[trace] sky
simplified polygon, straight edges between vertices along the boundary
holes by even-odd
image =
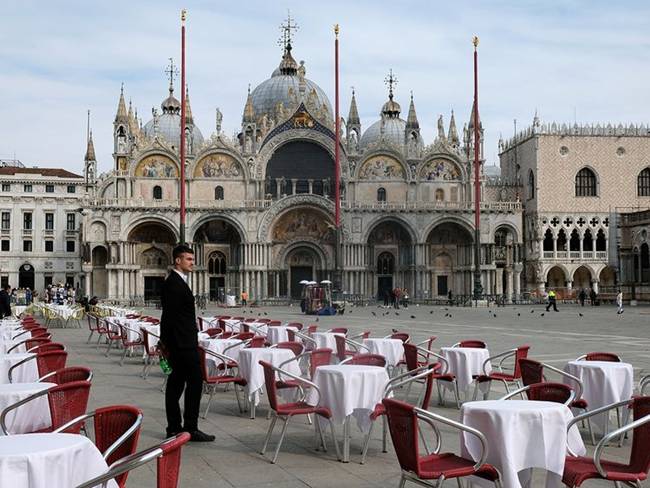
[[[280,61],[279,28],[289,10],[299,26],[293,41],[293,57],[305,61],[308,76],[334,100],[333,24],[340,23],[340,114],[347,116],[352,86],[355,89],[363,130],[379,118],[379,111],[387,98],[386,75],[391,68],[399,81],[394,92],[405,119],[412,90],[425,144],[434,142],[438,116],[443,114],[446,127],[453,109],[459,128],[469,119],[473,94],[472,35],[479,35],[479,106],[486,137],[485,155],[489,163],[498,162],[498,137],[511,138],[515,119],[520,130],[531,124],[536,109],[542,122],[591,123],[648,123],[650,66],[650,2],[637,1],[608,2],[599,0],[531,1],[524,0],[466,1],[289,1],[155,0],[69,1],[4,0],[0,28],[0,90],[4,96],[0,114],[0,159],[18,158],[27,166],[62,167],[81,174],[86,144],[87,111],[91,110],[91,124],[100,173],[112,169],[113,123],[122,82],[127,102],[131,99],[144,123],[151,119],[151,112],[167,95],[166,67],[170,57],[180,60],[180,9],[187,8],[187,79],[194,120],[206,138],[215,130],[215,108],[223,112],[223,130],[229,136],[239,129],[249,83],[253,88],[268,78]]]

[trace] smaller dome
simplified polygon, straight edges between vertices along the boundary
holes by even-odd
[[[365,130],[358,144],[362,150],[368,146],[381,140],[383,135],[383,140],[398,146],[402,146],[405,140],[406,126],[406,122],[402,119],[398,117],[394,118],[382,117],[382,119],[372,124],[369,128]]]
[[[180,101],[175,98],[171,92],[170,93],[169,97],[164,100],[161,104],[161,106],[163,113],[180,113],[181,107]]]
[[[388,101],[383,105],[382,110],[382,114],[398,117],[401,112],[401,107],[398,102],[394,101],[391,94],[391,96]]]
[[[180,148],[180,126],[181,118],[179,113],[164,113],[158,117],[158,134],[168,143],[176,148]],[[203,144],[204,138],[198,127],[190,124],[186,125],[192,129],[193,146],[197,147]],[[151,139],[155,137],[154,122],[155,121],[151,120],[145,124],[144,129],[145,136]]]

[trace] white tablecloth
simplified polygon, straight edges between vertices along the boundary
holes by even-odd
[[[29,433],[38,430],[46,428],[51,426],[51,419],[48,398],[46,394],[19,407],[8,415],[6,419],[6,423],[8,431],[13,434]],[[29,383],[0,384],[0,412],[9,406],[18,402],[31,395],[55,386],[55,383],[40,382]]]
[[[20,367],[16,368],[13,372],[13,383],[35,382],[39,378],[37,365],[35,360],[29,360]],[[5,384],[9,383],[8,372],[11,367],[12,366],[25,358],[35,356],[31,353],[19,353],[15,354],[0,354],[0,384]]]
[[[297,327],[279,326],[272,326],[267,328],[267,333],[266,333],[268,341],[272,344],[289,341],[288,330],[298,331]]]
[[[363,340],[363,344],[369,349],[370,353],[385,356],[387,366],[394,367],[404,358],[404,350],[403,341],[398,339],[382,338],[368,338]],[[361,354],[367,351],[361,350]]]
[[[568,407],[558,403],[522,400],[489,400],[485,401],[468,402],[462,405],[460,419],[462,423],[483,433],[487,440],[489,448],[486,462],[495,466],[501,473],[503,486],[509,488],[522,488],[518,473],[523,470],[522,477],[529,478],[528,468],[542,468],[557,475],[550,475],[547,486],[560,486],[560,477],[563,472],[565,459],[567,441],[575,454],[583,455],[586,451],[577,428],[573,427],[567,437],[567,426],[573,415]],[[481,452],[481,445],[478,438],[468,433],[461,433],[461,449],[463,456],[478,460]],[[494,486],[488,483],[473,480],[474,485],[487,486]]]
[[[290,349],[264,348],[240,349],[239,356],[239,375],[246,379],[248,383],[245,389],[247,395],[250,401],[257,405],[259,402],[259,390],[265,385],[264,370],[258,361],[263,360],[277,367],[282,363],[290,359],[295,358],[295,354]],[[281,368],[296,375],[301,375],[301,371],[296,361],[292,361]]]
[[[239,320],[230,319],[226,319],[223,321],[225,325],[225,332],[230,332],[239,333],[241,330],[240,325],[241,321]],[[218,327],[217,323],[215,323],[215,325],[210,327]]]
[[[139,327],[146,330],[151,334],[155,334],[156,337],[149,335],[148,337],[148,341],[146,345],[147,348],[150,349],[156,346],[159,340],[160,334],[160,325],[151,324],[146,322],[142,322]]]
[[[89,438],[75,434],[48,434],[30,434],[0,437],[0,479],[4,485],[14,488],[71,488],[106,472],[108,467],[101,454]],[[116,488],[117,484],[111,480],[109,487]]]
[[[473,375],[480,375],[484,374],[483,367],[483,363],[490,357],[488,349],[478,348],[448,347],[441,347],[441,355],[449,362],[449,373],[454,374],[458,383],[458,387],[461,392],[466,392],[473,381]],[[486,369],[488,373],[491,371],[491,366],[488,362]]]
[[[335,424],[342,424],[348,415],[352,415],[356,418],[358,427],[364,432],[368,432],[370,427],[369,414],[383,398],[384,390],[389,378],[385,368],[375,366],[355,365],[326,365],[317,368],[312,381],[319,387],[321,394],[319,405],[330,408],[332,415],[332,419]],[[311,388],[305,402],[316,406],[318,393]]]
[[[24,331],[20,322],[9,322],[3,321],[0,325],[0,339],[11,339],[15,336]]]
[[[590,410],[595,409],[613,403],[630,399],[633,392],[633,368],[631,364],[620,362],[594,361],[569,361],[563,371],[578,377],[583,383],[584,390],[582,396],[587,402]],[[606,431],[609,417],[606,413],[592,417],[592,424],[596,425],[602,433]],[[564,378],[565,382],[571,386],[576,386],[572,380]]]
[[[231,339],[200,339],[199,344],[207,350],[217,353],[226,355],[238,362],[239,360],[239,353],[244,344],[244,341],[237,339]],[[208,359],[210,359],[217,364],[221,364],[221,360],[208,355]],[[238,347],[233,347],[226,352],[224,350],[232,346],[236,346]]]
[[[346,336],[342,333],[315,332],[313,332],[311,337],[313,338],[316,344],[316,348],[327,348],[332,349],[334,355],[336,355],[337,348],[336,343],[335,335]]]
[[[263,322],[251,322],[247,323],[248,327],[249,327],[249,331],[255,333],[253,334],[259,335],[266,336],[269,328],[267,323]]]
[[[12,339],[2,339],[0,336],[0,354],[4,354],[17,344],[21,343],[28,338],[26,334],[25,336],[14,340]],[[12,353],[25,353],[26,351],[25,344],[21,344],[21,345],[12,351]]]

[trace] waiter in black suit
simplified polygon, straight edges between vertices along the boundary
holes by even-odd
[[[164,283],[161,296],[162,311],[161,322],[161,341],[168,354],[168,360],[172,370],[168,378],[165,395],[165,401],[167,420],[167,436],[170,437],[184,431],[191,433],[191,441],[200,442],[214,441],[215,437],[198,430],[198,417],[203,383],[199,356],[194,296],[187,283],[188,275],[193,270],[194,260],[193,250],[186,245],[180,244],[173,249],[174,266]],[[184,412],[182,419],[179,402],[184,390],[185,391]]]
[[[0,318],[11,317],[12,313],[10,303],[10,292],[11,288],[9,285],[5,285],[0,292]]]

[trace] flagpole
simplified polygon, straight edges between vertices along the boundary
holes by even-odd
[[[334,290],[341,290],[341,265],[340,261],[341,255],[341,245],[342,241],[341,236],[340,207],[340,126],[339,103],[339,24],[334,25],[335,41],[335,186],[334,198],[335,200],[335,231],[336,236],[335,249],[335,267]]]
[[[186,105],[185,56],[185,29],[186,11],[184,8],[181,12],[181,102],[180,149],[180,240],[183,245],[186,241],[185,230],[186,232],[186,217],[185,188],[186,184],[185,179],[185,133],[186,129],[185,112]]]
[[[483,288],[481,282],[481,272],[480,261],[481,257],[480,226],[480,129],[478,103],[478,58],[477,49],[479,42],[479,38],[475,35],[472,40],[474,47],[474,108],[473,112],[474,124],[474,171],[475,209],[475,227],[474,250],[474,287],[473,291],[474,299],[478,301],[483,293]]]

